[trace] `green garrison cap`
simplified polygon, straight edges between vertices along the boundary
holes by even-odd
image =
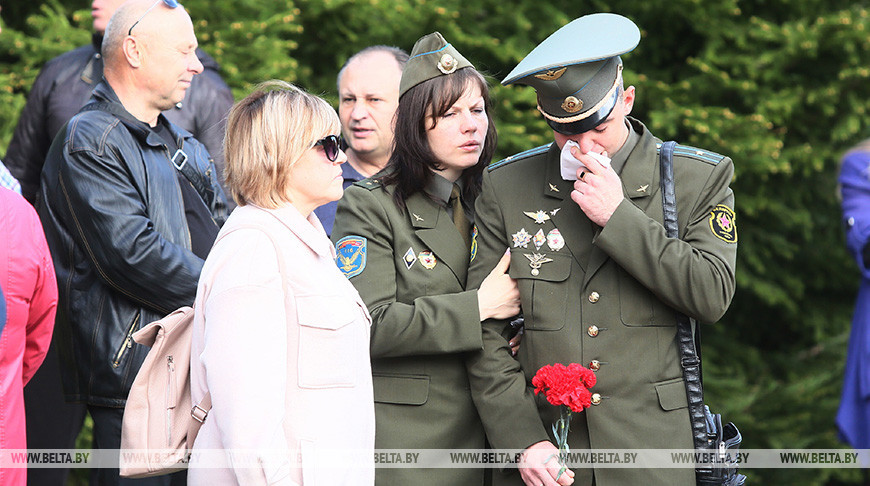
[[[400,97],[411,88],[430,79],[443,75],[447,75],[466,67],[474,67],[471,63],[450,44],[444,38],[439,32],[434,32],[419,39],[415,44],[405,67],[401,78],[399,95]]]
[[[568,135],[582,133],[593,128],[609,116],[618,99],[618,88],[621,79],[622,61],[618,56],[634,49],[640,41],[640,31],[632,21],[622,16],[608,13],[599,13],[581,17],[567,24],[548,37],[525,57],[501,83],[507,85],[516,83],[532,86],[537,92],[538,108],[555,131]]]

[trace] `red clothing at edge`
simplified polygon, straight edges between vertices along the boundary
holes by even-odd
[[[6,321],[0,337],[0,449],[26,449],[26,444],[23,388],[43,361],[51,340],[57,303],[57,284],[52,262],[41,224],[34,208],[19,195],[5,188],[0,188],[0,280],[6,304]],[[26,481],[26,468],[0,469],[0,485],[24,485]]]

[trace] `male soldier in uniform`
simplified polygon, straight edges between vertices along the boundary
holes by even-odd
[[[525,449],[518,470],[495,484],[526,484],[530,486],[569,484],[606,486],[635,484],[656,485],[695,485],[694,469],[577,467],[560,475],[549,430],[560,411],[530,389],[531,378],[543,365],[581,363],[597,373],[590,408],[573,416],[568,440],[571,449],[693,449],[693,443],[675,328],[677,311],[705,322],[717,321],[728,308],[735,289],[736,232],[734,224],[731,159],[706,151],[678,145],[673,159],[680,239],[668,239],[663,225],[658,146],[662,143],[639,121],[629,116],[635,97],[635,87],[623,88],[621,55],[632,50],[640,40],[639,30],[629,19],[613,14],[594,14],[577,19],[550,36],[516,67],[502,84],[522,83],[536,88],[539,109],[553,130],[555,142],[493,164],[483,175],[483,190],[476,203],[478,253],[469,270],[469,286],[478,285],[500,258],[506,245],[511,247],[510,275],[518,280],[525,320],[525,334],[516,359],[511,356],[503,319],[484,322],[484,350],[469,363],[475,400],[492,446],[501,449]]]

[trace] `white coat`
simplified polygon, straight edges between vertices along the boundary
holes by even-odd
[[[273,211],[249,205],[237,208],[225,224],[202,270],[196,298],[191,360],[192,401],[197,404],[208,390],[212,396],[212,408],[193,446],[194,460],[189,471],[189,484],[210,486],[234,484],[372,485],[374,480],[374,443],[375,421],[369,351],[370,317],[360,296],[336,266],[334,249],[314,212],[306,219],[291,205]],[[235,453],[226,468],[215,468],[214,456],[223,450]]]

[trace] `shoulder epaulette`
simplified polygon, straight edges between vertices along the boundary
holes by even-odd
[[[674,150],[674,156],[679,156],[686,157],[702,161],[713,165],[717,164],[726,158],[725,156],[714,152],[685,145],[678,144]],[[657,151],[661,149],[661,144],[657,142]]]
[[[498,168],[520,160],[522,160],[546,152],[550,147],[552,143],[550,143],[510,156],[488,166],[487,170],[492,171]]]
[[[371,178],[367,178],[359,181],[354,182],[353,185],[368,189],[369,190],[373,190],[379,187],[381,187],[382,183],[380,178],[375,179]]]

